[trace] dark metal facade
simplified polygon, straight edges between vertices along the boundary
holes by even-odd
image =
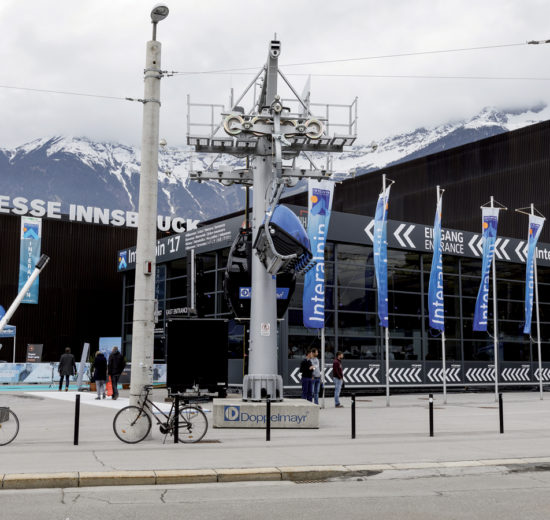
[[[44,343],[43,361],[57,361],[65,348],[70,347],[76,353],[80,353],[83,343],[90,342],[92,352],[97,350],[99,337],[120,336],[122,316],[122,277],[117,273],[116,262],[117,251],[136,242],[136,230],[132,229],[71,222],[59,220],[43,219],[41,251],[52,258],[40,276],[39,304],[21,304],[9,323],[17,327],[16,361],[24,361],[27,343]],[[0,304],[7,309],[17,295],[19,274],[20,218],[12,215],[0,215]],[[0,342],[5,346],[0,351],[0,360],[12,361],[12,338],[2,338]]]

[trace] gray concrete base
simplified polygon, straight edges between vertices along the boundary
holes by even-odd
[[[237,399],[213,399],[213,427],[218,428],[266,428],[266,402],[247,402]],[[319,428],[319,406],[302,399],[291,399],[271,403],[271,429],[306,429]]]

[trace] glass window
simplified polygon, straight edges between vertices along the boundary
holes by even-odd
[[[446,318],[445,321],[445,330],[446,338],[451,339],[455,339],[459,340],[461,336],[460,323],[460,319]],[[426,332],[428,339],[433,338],[437,338],[441,336],[441,332],[439,330],[430,328],[429,325],[429,318],[426,318],[425,322]]]
[[[390,336],[412,337],[416,337],[420,338],[422,333],[422,320],[420,316],[412,317],[395,315],[389,314],[389,322]]]
[[[452,275],[444,275],[443,279],[443,283],[444,291],[445,296],[460,296],[460,281],[458,276]],[[429,288],[430,273],[428,272],[424,274],[424,290],[427,295]]]
[[[371,290],[369,291],[362,289],[356,289],[347,287],[345,288],[340,287],[338,290],[338,309],[343,311],[376,312],[376,291]]]
[[[388,251],[388,270],[393,269],[420,270],[420,254],[415,252],[396,250],[393,249]]]
[[[235,320],[229,320],[228,325],[228,356],[230,359],[241,358],[243,357],[244,325],[236,322]]]
[[[292,309],[292,308],[288,310],[288,322],[290,327],[297,328],[299,331],[300,327],[305,333],[308,329],[306,329],[303,324],[303,313],[302,309]],[[329,334],[328,329],[334,329],[334,312],[325,312],[325,325],[326,333]],[[317,334],[319,329],[309,329]]]
[[[317,348],[319,352],[319,360],[321,356],[321,341],[320,337],[307,335],[293,334],[288,336],[288,355],[289,359],[298,359],[300,360],[304,358],[308,349],[313,348]],[[333,360],[335,351],[334,344],[334,337],[326,336],[325,339],[325,360]]]
[[[354,336],[358,337],[369,336],[379,336],[378,317],[374,314],[343,312],[338,312],[338,334],[341,336]]]
[[[480,340],[464,341],[464,357],[465,361],[476,361],[493,362],[494,358],[494,345],[491,338],[487,338],[484,340]]]
[[[503,280],[497,279],[497,296],[499,300],[507,299],[508,300],[517,300],[522,301],[525,296],[525,281],[519,281]]]
[[[420,283],[420,275],[416,272],[397,270],[388,270],[388,286],[389,290],[393,290],[413,292],[420,292],[421,288]]]
[[[421,309],[422,303],[420,294],[405,293],[389,291],[388,296],[389,314],[398,314],[421,315]]]
[[[168,275],[171,279],[172,277],[185,276],[187,273],[187,258],[183,258],[172,261],[168,265]]]
[[[185,275],[184,277],[169,279],[167,281],[167,297],[172,298],[179,297],[187,295],[187,278]]]
[[[338,341],[338,349],[344,353],[344,359],[356,359],[377,360],[381,359],[380,342],[380,338],[350,337],[340,337]]]
[[[462,276],[462,296],[464,296],[476,298],[477,296],[481,280],[481,277]]]
[[[503,359],[505,361],[530,361],[531,356],[530,354],[531,350],[530,341],[524,341],[516,342],[503,341],[501,344]]]
[[[346,266],[354,264],[363,266],[368,264],[372,264],[372,247],[368,246],[355,245],[343,244],[339,244],[337,248],[337,259],[339,264],[345,264]]]
[[[443,254],[443,269],[444,273],[459,274],[459,257]],[[432,254],[423,254],[423,266],[424,272],[431,272]]]
[[[375,281],[374,266],[367,266],[359,267],[355,265],[346,265],[338,264],[338,285],[341,286],[354,287],[370,289],[375,288]]]
[[[442,361],[442,344],[441,340],[430,339],[427,343],[427,350],[425,360],[428,361]],[[461,362],[461,356],[462,358],[460,343],[459,341],[449,341],[445,340],[446,361],[451,362]]]
[[[390,360],[410,360],[414,361],[422,359],[422,342],[420,338],[410,339],[397,339],[390,336],[390,342],[389,346]]]
[[[479,259],[461,258],[460,262],[461,264],[461,272],[463,276],[470,276],[477,277],[479,281],[481,274],[482,261]]]
[[[130,305],[125,305],[124,310],[124,322],[132,322],[133,320],[133,303]]]
[[[126,286],[126,290],[125,299],[126,303],[133,303],[134,299],[134,286]]]

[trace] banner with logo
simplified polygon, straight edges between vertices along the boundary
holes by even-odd
[[[442,250],[442,244],[441,240],[442,232],[441,226],[442,208],[442,195],[440,195],[437,204],[433,232],[433,253],[429,283],[428,297],[429,317],[429,323],[430,327],[444,332],[444,302],[443,279]]]
[[[495,242],[496,242],[499,208],[482,207],[482,224],[483,254],[481,280],[476,301],[474,316],[473,327],[473,331],[487,331],[489,294],[489,279],[491,267],[494,255]]]
[[[315,266],[305,274],[303,298],[303,321],[305,327],[319,329],[324,327],[325,319],[325,244],[327,239],[334,189],[334,182],[326,180],[316,181],[308,180],[308,221],[307,230]]]
[[[525,303],[525,317],[524,334],[530,334],[531,330],[533,300],[534,282],[534,261],[537,241],[541,233],[545,218],[534,215],[529,215],[528,247],[528,251],[526,265]]]
[[[40,218],[22,216],[21,222],[20,259],[19,281],[18,290],[19,293],[33,272],[40,257],[41,241],[41,234],[42,222]],[[21,303],[25,303],[38,304],[38,298],[39,278],[37,278],[22,299]]]
[[[375,275],[377,283],[378,305],[378,313],[381,326],[388,327],[388,291],[387,268],[387,221],[388,205],[390,186],[384,192],[380,193],[375,213],[374,226],[373,255],[374,259]]]
[[[27,350],[26,363],[40,363],[42,360],[43,344],[27,344]]]

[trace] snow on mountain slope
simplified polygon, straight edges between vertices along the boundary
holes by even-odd
[[[0,149],[0,195],[19,196],[115,209],[137,210],[140,160],[140,149],[120,144],[94,142],[85,138],[55,137],[42,138],[12,149]],[[447,149],[539,122],[550,118],[550,108],[544,105],[524,109],[502,110],[487,108],[468,121],[449,122],[433,128],[419,128],[409,133],[382,138],[377,143],[378,149],[373,154],[369,146],[357,145],[334,157],[333,169],[339,173],[354,170],[359,174]],[[166,146],[159,151],[159,185],[158,206],[159,214],[202,220],[213,218],[241,209],[244,204],[244,189],[239,186],[225,187],[217,183],[198,183],[187,178],[190,169],[207,169],[214,159],[209,154],[195,154],[189,147],[177,148]],[[234,167],[243,165],[241,160],[225,155],[216,163]],[[314,160],[319,166],[324,165],[324,154],[312,154]]]

